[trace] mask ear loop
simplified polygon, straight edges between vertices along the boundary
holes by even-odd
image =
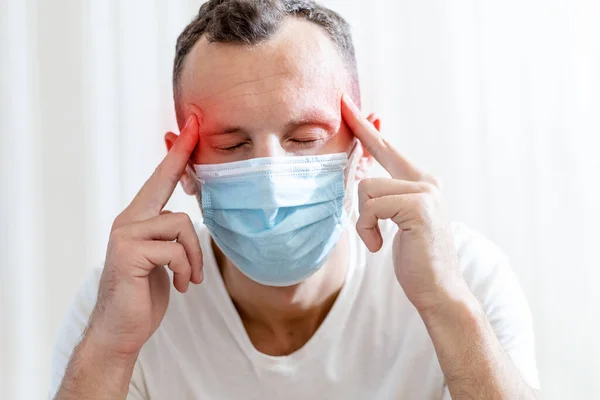
[[[355,176],[357,167],[363,155],[363,151],[362,146],[359,140],[355,138],[354,141],[354,145],[349,155],[349,161],[344,172],[345,176],[345,184],[344,207],[351,221],[356,221],[358,217],[358,212],[357,201],[358,193]]]
[[[203,214],[202,199],[201,183],[196,174],[195,170],[188,164],[187,166],[186,164],[186,171],[194,183],[196,190],[196,197],[201,210],[201,214]]]

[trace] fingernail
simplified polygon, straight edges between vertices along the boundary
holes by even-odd
[[[343,98],[344,96],[344,100],[349,107],[350,108],[355,112],[359,112],[358,108],[350,96],[346,93],[344,93]]]
[[[185,130],[186,129],[190,126],[194,117],[194,114],[193,114],[189,116],[183,129]]]

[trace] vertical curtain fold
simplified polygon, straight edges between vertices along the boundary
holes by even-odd
[[[600,156],[600,24],[600,3],[594,0],[526,0],[445,2],[324,0],[349,20],[353,28],[366,110],[380,113],[384,134],[407,156],[442,179],[452,215],[490,237],[508,254],[531,304],[536,330],[540,375],[547,399],[600,397],[600,346],[600,319],[597,309],[600,299],[597,247],[600,240]],[[42,398],[45,394],[51,346],[75,290],[92,267],[101,266],[112,220],[128,203],[164,155],[163,133],[177,129],[172,105],[171,72],[176,37],[201,6],[198,0],[69,1],[2,0],[0,6],[0,229],[1,326],[0,397],[14,399]],[[196,202],[178,189],[166,208],[187,212],[197,221],[200,217]]]

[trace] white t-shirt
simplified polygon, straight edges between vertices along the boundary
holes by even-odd
[[[377,254],[369,253],[352,227],[350,236],[352,253],[346,281],[333,307],[315,334],[302,348],[287,356],[271,356],[261,353],[254,348],[224,285],[211,248],[209,232],[203,227],[198,231],[204,256],[205,282],[199,286],[192,285],[185,295],[172,290],[169,307],[161,325],[141,350],[131,381],[128,399],[287,399],[291,400],[322,399],[450,399],[432,342],[419,315],[403,293],[393,271],[391,245],[396,229],[390,221],[380,221],[385,245]],[[479,234],[460,224],[454,224],[453,230],[463,275],[469,286],[481,303],[500,342],[530,385],[539,388],[535,358],[532,320],[526,299],[505,257],[499,249]],[[77,345],[96,300],[100,270],[96,270],[78,294],[62,328],[55,347],[52,369],[52,396],[57,390],[73,348]]]

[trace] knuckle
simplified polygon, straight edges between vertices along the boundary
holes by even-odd
[[[358,184],[358,191],[361,193],[366,193],[368,192],[371,185],[371,179],[369,178],[365,178],[367,179],[362,179]]]
[[[112,230],[109,236],[109,243],[115,244],[120,243],[124,240],[126,235],[124,227],[120,226]]]
[[[178,223],[179,224],[190,225],[192,224],[191,219],[188,214],[187,214],[183,212],[177,212],[172,214],[174,219],[175,217]]]
[[[187,263],[187,254],[185,249],[183,245],[176,243],[176,245],[174,248],[174,255],[177,260],[182,263]]]
[[[110,241],[109,248],[107,258],[112,259],[122,259],[125,257],[130,257],[131,253],[132,247],[129,241],[124,240],[121,236]]]
[[[365,202],[363,206],[363,213],[361,213],[361,215],[364,214],[369,214],[367,215],[374,214],[374,209],[376,206],[377,199],[376,198],[372,198],[365,201]]]
[[[438,191],[442,189],[442,184],[441,180],[437,177],[432,175],[427,175],[425,178],[425,182],[434,187]]]
[[[203,257],[202,251],[200,247],[201,246],[194,246],[194,247],[192,250],[193,253],[196,257],[198,261],[198,262],[202,263]]]
[[[417,202],[416,213],[419,220],[424,223],[429,223],[434,215],[434,210],[436,206],[435,201],[431,196],[427,195],[420,195]]]
[[[359,217],[356,222],[355,225],[355,227],[359,233],[361,229],[362,231],[362,219],[359,215]]]
[[[429,195],[437,196],[439,192],[439,191],[438,187],[434,184],[429,182],[422,182],[421,185],[423,193],[425,193]]]
[[[364,216],[360,215],[358,219],[357,218],[356,227],[357,231],[359,231],[359,232],[365,229],[366,229],[367,225],[366,220]]]
[[[127,220],[126,211],[123,211],[115,218],[112,225],[111,230],[112,231],[118,230],[120,227],[124,226],[127,222]]]

